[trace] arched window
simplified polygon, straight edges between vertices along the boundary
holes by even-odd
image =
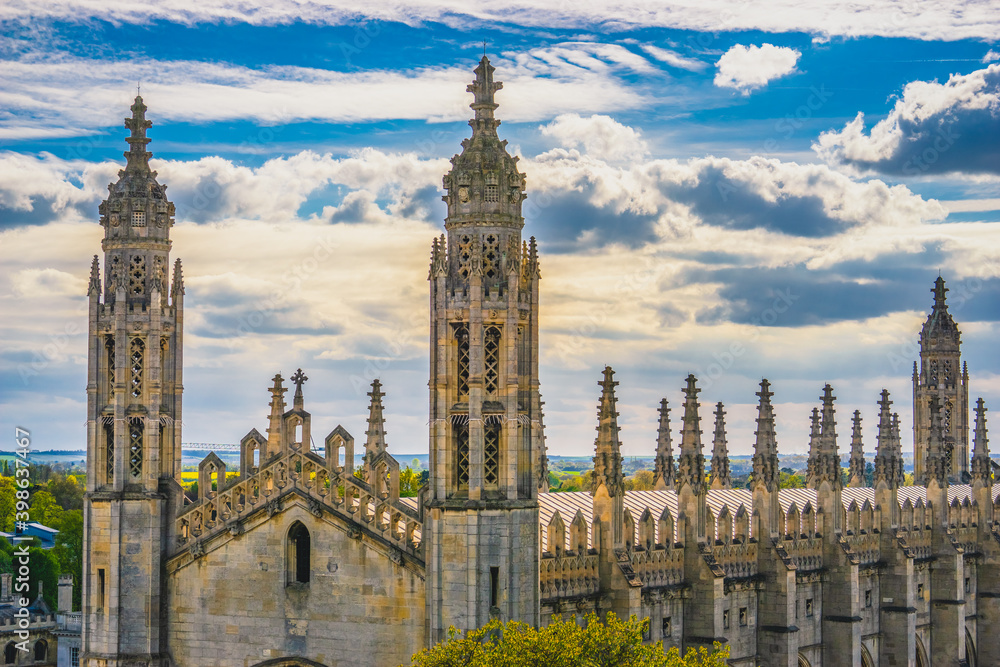
[[[4,652],[4,664],[9,665],[14,665],[16,660],[17,654],[17,650],[13,642],[9,642],[5,647]]]
[[[34,648],[34,659],[36,662],[45,661],[47,657],[47,642],[44,640],[40,640],[35,643]]]
[[[310,583],[311,559],[311,541],[309,531],[301,522],[294,522],[288,534],[287,559],[287,583],[292,584],[296,583],[305,584]]]

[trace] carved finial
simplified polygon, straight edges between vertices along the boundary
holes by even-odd
[[[883,481],[891,489],[899,488],[903,483],[904,479],[903,462],[895,431],[898,425],[898,415],[894,417],[890,411],[891,402],[888,390],[883,388],[879,402],[879,417],[877,443],[877,450],[874,465],[874,481],[876,486]]]
[[[606,487],[609,495],[613,497],[623,492],[624,485],[617,418],[615,388],[619,383],[613,379],[615,373],[610,366],[606,366],[603,373],[603,378],[599,385],[603,388],[598,410],[598,434],[595,444],[594,468],[592,489],[595,493],[602,484]]]
[[[942,405],[937,395],[931,395],[929,409],[930,415],[930,426],[925,458],[925,478],[922,482],[926,485],[935,479],[941,488],[948,485],[948,469],[944,427],[941,414],[942,410]]]
[[[175,303],[176,303],[178,297],[184,295],[184,290],[182,266],[181,260],[178,258],[175,262],[173,275],[172,296]]]
[[[865,462],[862,438],[862,420],[860,410],[855,410],[853,417],[851,448],[849,463],[849,486],[857,488],[866,486],[865,473],[866,462]]]
[[[986,417],[987,409],[982,398],[978,398],[975,409],[974,447],[971,468],[971,472],[974,483],[978,482],[987,486],[991,485],[992,473],[992,468],[988,443]]]
[[[146,131],[153,123],[145,118],[146,107],[138,93],[131,108],[132,116],[124,120],[125,127],[130,130],[130,135],[126,140],[129,145],[129,150],[123,154],[127,160],[125,173],[137,173],[141,175],[149,175],[150,171],[148,161],[152,154],[145,149],[150,141],[146,135]]]
[[[474,71],[476,75],[475,81],[467,87],[467,92],[474,93],[474,101],[470,106],[476,113],[476,120],[493,120],[493,112],[498,106],[494,100],[495,93],[503,87],[502,82],[494,82],[493,76],[495,69],[490,63],[489,58],[484,54],[479,64]],[[484,128],[491,127],[495,129],[497,122],[487,123]]]
[[[752,475],[755,484],[763,484],[770,491],[777,491],[779,487],[780,477],[773,409],[770,400],[774,394],[769,388],[770,384],[767,379],[761,379],[760,390],[755,394],[759,397],[758,414],[756,421],[757,427],[755,434],[755,440]]]
[[[281,450],[283,436],[282,432],[283,416],[285,410],[284,393],[288,390],[283,387],[283,379],[280,372],[273,377],[273,384],[270,390],[271,396],[271,400],[269,404],[271,411],[269,418],[269,425],[267,429],[268,437],[268,451],[273,453]]]
[[[303,372],[300,367],[290,378],[290,379],[296,386],[294,397],[294,407],[298,409],[302,409],[304,404],[302,384],[309,379]]]
[[[100,268],[98,255],[94,255],[92,263],[88,292],[88,296],[95,296],[100,294],[101,290]]]
[[[381,390],[380,380],[376,378],[372,383],[372,390],[366,394],[370,397],[369,416],[367,421],[368,425],[366,432],[366,457],[380,454],[386,450],[383,407],[382,400],[385,394]]]
[[[670,410],[667,399],[663,398],[660,403],[659,410],[659,423],[657,433],[656,455],[654,466],[654,489],[673,489],[676,472],[674,462],[670,430],[669,414]]]
[[[728,455],[724,406],[722,402],[717,402],[715,416],[715,427],[711,465],[711,485],[713,489],[727,489],[731,487],[731,482]]]
[[[700,391],[696,384],[698,379],[690,373],[686,380],[684,413],[681,434],[681,442],[677,465],[676,489],[680,490],[685,485],[690,485],[696,494],[704,490],[705,462],[702,450],[700,420],[698,412],[699,404],[697,400],[697,395]]]

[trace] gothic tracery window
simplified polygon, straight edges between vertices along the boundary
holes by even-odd
[[[488,485],[497,485],[499,480],[501,426],[499,422],[490,422],[485,425],[484,444],[484,482]]]
[[[483,267],[484,275],[488,278],[493,278],[499,275],[499,268],[500,252],[499,248],[500,240],[498,236],[494,234],[489,234],[484,238],[482,247]]]
[[[461,325],[456,329],[457,347],[457,390],[460,397],[468,395],[469,389],[469,358],[470,354],[468,329],[465,325]]]
[[[473,238],[469,235],[463,235],[458,238],[457,260],[458,258],[458,272],[464,278],[469,278],[470,263],[472,252],[472,244]]]
[[[129,424],[129,469],[130,475],[134,478],[140,478],[142,473],[143,455],[143,428],[141,420],[138,419],[134,422]]]
[[[454,429],[455,448],[456,458],[456,478],[458,489],[467,489],[469,484],[470,453],[469,450],[469,430],[468,423],[463,424],[455,424]]]
[[[130,392],[133,398],[139,399],[142,395],[143,373],[145,346],[142,338],[134,338],[131,343],[130,352],[130,366],[131,370],[130,387]]]
[[[112,335],[105,336],[105,342],[107,365],[107,390],[108,402],[111,402],[114,393],[116,364],[115,351],[115,341]]]
[[[497,394],[499,386],[500,350],[500,343],[501,333],[499,327],[491,326],[486,328],[485,334],[484,357],[484,367],[485,389],[487,394]]]
[[[144,293],[145,287],[145,272],[146,268],[144,255],[134,255],[131,260],[129,275],[129,290],[132,295],[140,295]]]
[[[112,423],[104,423],[105,445],[106,467],[106,479],[108,484],[113,483],[114,477],[114,465],[115,453],[114,428]]]

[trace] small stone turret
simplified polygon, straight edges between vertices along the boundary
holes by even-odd
[[[594,469],[592,480],[592,491],[595,495],[600,487],[605,487],[610,497],[622,497],[624,492],[624,481],[617,418],[615,388],[619,383],[613,380],[614,372],[610,366],[605,366],[603,380],[598,384],[603,388],[598,410],[598,434],[595,444]]]
[[[822,410],[817,427],[817,414],[815,408],[813,413],[812,432],[808,469],[809,475],[808,484],[810,488],[818,489],[823,482],[828,482],[833,488],[842,488],[843,484],[840,460],[837,445],[836,423],[833,403],[835,399],[831,385],[825,384],[822,397]]]
[[[898,424],[898,416],[890,413],[891,402],[888,390],[883,389],[879,403],[879,417],[877,443],[877,449],[874,464],[874,484],[877,488],[881,484],[885,484],[888,489],[898,489],[904,483],[904,467],[897,434]]]
[[[731,488],[731,480],[726,435],[724,406],[722,402],[718,402],[716,406],[715,419],[715,427],[713,443],[713,451],[711,463],[711,489],[726,489]]]
[[[855,410],[852,422],[852,430],[851,449],[848,470],[849,486],[853,488],[858,488],[866,486],[865,471],[866,465],[863,446],[862,435],[862,420],[860,410]]]
[[[668,489],[673,489],[676,473],[671,440],[669,417],[670,410],[667,399],[663,398],[660,403],[659,410],[659,423],[657,433],[657,441],[654,468],[654,488],[659,490]]]
[[[700,417],[698,413],[699,404],[697,400],[697,395],[701,390],[696,386],[697,380],[693,374],[688,374],[684,390],[685,399],[680,451],[677,464],[676,488],[680,491],[684,486],[688,486],[696,494],[702,493],[705,489],[705,461],[702,448],[700,422]]]
[[[285,410],[284,394],[287,390],[283,385],[283,379],[280,372],[273,377],[273,384],[270,390],[271,398],[269,405],[271,409],[267,434],[266,456],[270,456],[281,451],[284,447],[283,426],[283,417]],[[265,461],[265,454],[261,455],[261,464]]]
[[[933,480],[940,487],[945,489],[948,485],[948,474],[950,469],[945,442],[945,435],[941,417],[941,405],[938,396],[932,396],[930,402],[930,416],[931,420],[927,443],[926,454],[924,461],[924,478],[922,482],[929,486]]]
[[[990,486],[992,482],[992,467],[987,436],[986,415],[987,409],[982,398],[978,398],[975,409],[975,428],[973,454],[971,464],[972,485]]]

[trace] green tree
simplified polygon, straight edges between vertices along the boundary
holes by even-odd
[[[548,626],[536,629],[526,624],[512,621],[505,625],[495,618],[483,627],[463,635],[454,628],[450,628],[447,640],[430,649],[426,649],[414,655],[411,662],[414,667],[534,667],[538,665],[549,667],[725,667],[729,649],[717,644],[711,652],[703,648],[699,653],[691,649],[683,658],[676,647],[665,652],[661,643],[644,644],[642,638],[649,620],[638,621],[634,616],[624,622],[610,611],[604,624],[594,613],[587,617],[585,627],[580,627],[574,620],[564,621],[556,615]]]
[[[626,490],[653,490],[654,472],[649,470],[638,470],[632,477],[626,478],[625,483]]]
[[[17,488],[13,477],[4,477],[0,479],[0,530],[7,532],[13,532],[16,504],[16,497],[15,495]]]
[[[59,564],[56,558],[50,551],[37,547],[29,547],[28,552],[29,566],[30,572],[28,578],[28,592],[16,591],[14,595],[25,595],[33,601],[38,595],[38,583],[43,582],[43,598],[52,610],[57,609],[57,590],[59,570]],[[14,560],[16,566],[20,565],[19,558],[15,553]]]
[[[801,476],[780,471],[780,476],[779,487],[783,489],[805,488],[805,483]]]
[[[74,577],[73,600],[74,609],[80,609],[82,600],[82,562],[83,540],[83,519],[82,510],[67,510],[61,517],[57,528],[60,532],[55,536],[55,545],[52,551],[59,565],[60,574],[70,574]]]
[[[42,489],[35,492],[31,497],[30,504],[31,505],[29,515],[31,520],[51,527],[58,521],[63,511],[55,499],[53,495],[46,490]]]
[[[402,497],[414,497],[418,494],[421,484],[421,475],[408,465],[405,469],[400,471],[399,476],[399,495]]]
[[[46,489],[53,496],[60,507],[65,510],[80,510],[83,506],[83,502],[84,486],[80,484],[74,475],[63,476],[57,473],[48,482]]]

